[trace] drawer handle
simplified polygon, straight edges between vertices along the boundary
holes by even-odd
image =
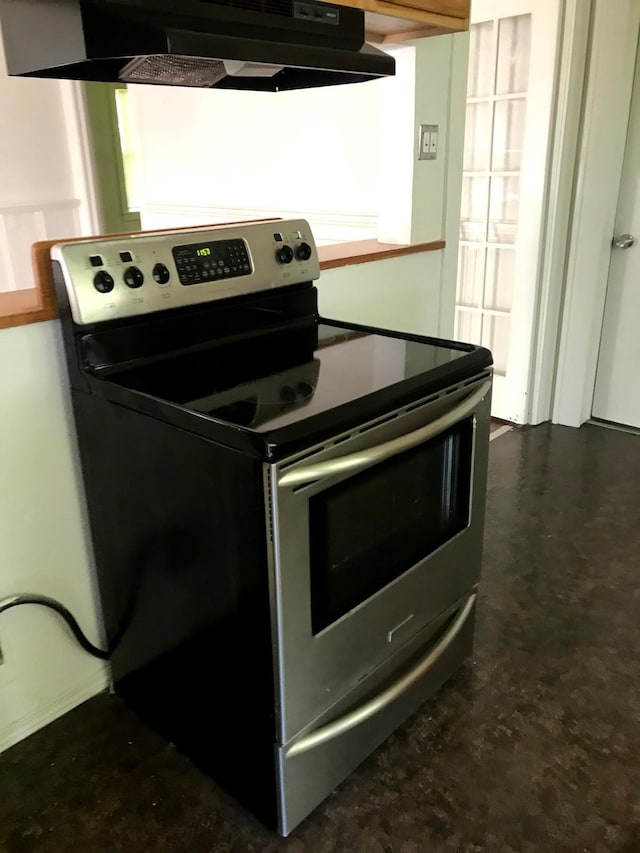
[[[374,716],[411,688],[436,662],[451,644],[460,632],[470,615],[476,600],[476,593],[473,593],[458,613],[446,632],[422,659],[407,673],[369,701],[334,721],[304,736],[290,747],[286,752],[287,758],[296,756],[339,736]]]

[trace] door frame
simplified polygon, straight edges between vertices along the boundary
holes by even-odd
[[[561,25],[560,50],[552,153],[549,160],[548,183],[548,206],[541,246],[542,252],[541,271],[529,381],[529,402],[528,423],[535,425],[551,420],[563,302],[565,272],[573,208],[588,55],[592,13],[592,0],[565,0]]]
[[[594,0],[591,27],[591,48],[583,115],[583,126],[577,170],[575,197],[567,258],[564,309],[562,313],[552,417],[554,423],[578,427],[591,417],[591,413],[604,312],[613,234],[622,174],[640,25],[640,6],[633,0]]]
[[[83,85],[78,81],[58,80],[63,112],[63,119],[66,129],[73,184],[80,204],[78,210],[79,234],[70,236],[87,236],[100,233],[102,224],[100,214],[98,192],[93,164],[93,153],[90,141],[87,109]]]
[[[526,423],[537,424],[547,421],[577,427],[590,419],[607,287],[611,244],[623,165],[640,23],[640,13],[635,0],[564,0],[559,45],[560,54],[556,92],[553,143],[547,176],[547,195],[541,252],[540,273],[534,302],[534,330],[528,382]]]

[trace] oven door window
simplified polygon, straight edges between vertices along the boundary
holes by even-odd
[[[309,509],[312,630],[316,634],[409,570],[468,526],[472,469],[473,419],[469,418],[428,442],[374,466],[310,498]]]

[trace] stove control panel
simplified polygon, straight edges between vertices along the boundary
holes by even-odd
[[[123,237],[113,237],[56,244],[51,251],[51,259],[60,265],[74,320],[77,324],[85,325],[229,298],[314,280],[320,276],[317,252],[309,224],[304,220],[270,220],[260,222],[198,228],[168,232],[149,232]]]

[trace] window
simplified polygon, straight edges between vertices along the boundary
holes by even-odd
[[[133,121],[129,104],[127,87],[122,84],[88,83],[86,87],[87,108],[94,158],[94,163],[100,201],[103,229],[107,234],[141,230],[139,210],[139,168]]]

